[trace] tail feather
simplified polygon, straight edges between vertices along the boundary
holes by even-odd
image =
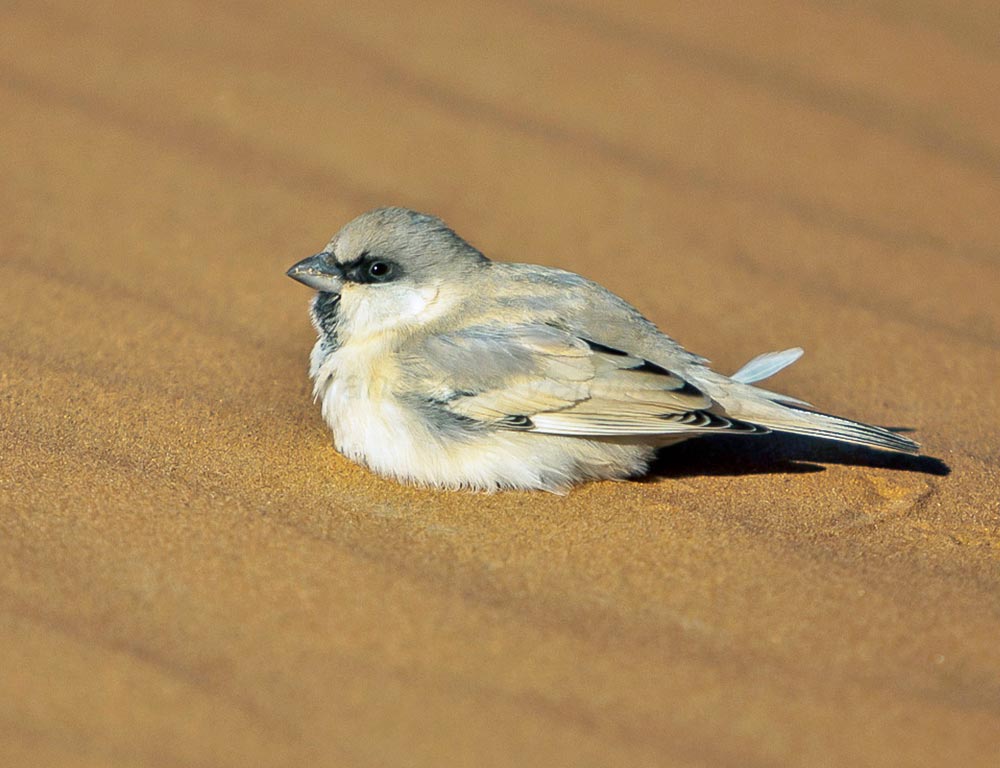
[[[764,353],[752,359],[730,377],[733,381],[749,385],[770,377],[797,361],[803,354],[803,349],[796,347],[777,352]],[[757,392],[772,401],[786,404],[810,407],[810,403],[793,397],[758,387],[754,387]]]
[[[909,454],[919,454],[920,445],[916,442],[893,432],[887,429],[831,415],[790,406],[786,406],[780,410],[755,421],[776,431],[785,432],[827,439]]]
[[[798,360],[803,354],[803,349],[797,347],[777,352],[764,353],[752,359],[729,378],[741,383],[749,384],[769,378]]]
[[[708,372],[709,378],[699,380],[709,384],[709,392],[724,407],[726,416],[773,430],[866,446],[879,449],[910,454],[919,454],[920,444],[887,429],[816,411],[806,402],[757,387],[754,383],[771,376],[798,360],[804,352],[801,348],[792,348],[783,351],[767,353],[755,357],[730,377]]]

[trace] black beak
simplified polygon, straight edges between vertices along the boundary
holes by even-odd
[[[325,252],[321,252],[296,263],[285,273],[290,277],[318,291],[334,293],[340,293],[343,286],[344,278],[343,272],[331,254]]]

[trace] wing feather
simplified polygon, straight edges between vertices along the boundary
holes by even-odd
[[[624,350],[620,350],[547,324],[501,328],[467,328],[453,334],[432,337],[415,358],[423,367],[420,384],[434,383],[426,389],[440,394],[443,381],[458,381],[445,397],[435,396],[434,402],[454,414],[502,429],[582,436],[671,435],[733,429],[746,432],[761,431],[752,425],[727,418],[719,405],[708,394],[678,372]]]

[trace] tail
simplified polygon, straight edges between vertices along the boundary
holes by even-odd
[[[763,398],[754,402],[748,403],[739,398],[740,406],[734,416],[777,431],[821,438],[909,454],[919,454],[920,445],[916,442],[883,428],[811,410],[808,403],[756,387],[747,387]],[[729,378],[745,386],[771,376],[799,359],[803,353],[802,348],[793,348],[779,352],[767,353],[754,358]]]
[[[916,442],[884,428],[801,408],[793,405],[780,405],[761,418],[753,418],[752,421],[777,431],[815,437],[915,455],[920,453],[920,445]]]

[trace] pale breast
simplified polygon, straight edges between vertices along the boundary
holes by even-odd
[[[415,453],[430,437],[422,419],[398,400],[390,383],[398,380],[397,362],[383,344],[350,344],[330,354],[315,373],[315,394],[321,402],[323,417],[331,429],[337,450],[353,459],[376,468],[388,469],[405,466]]]

